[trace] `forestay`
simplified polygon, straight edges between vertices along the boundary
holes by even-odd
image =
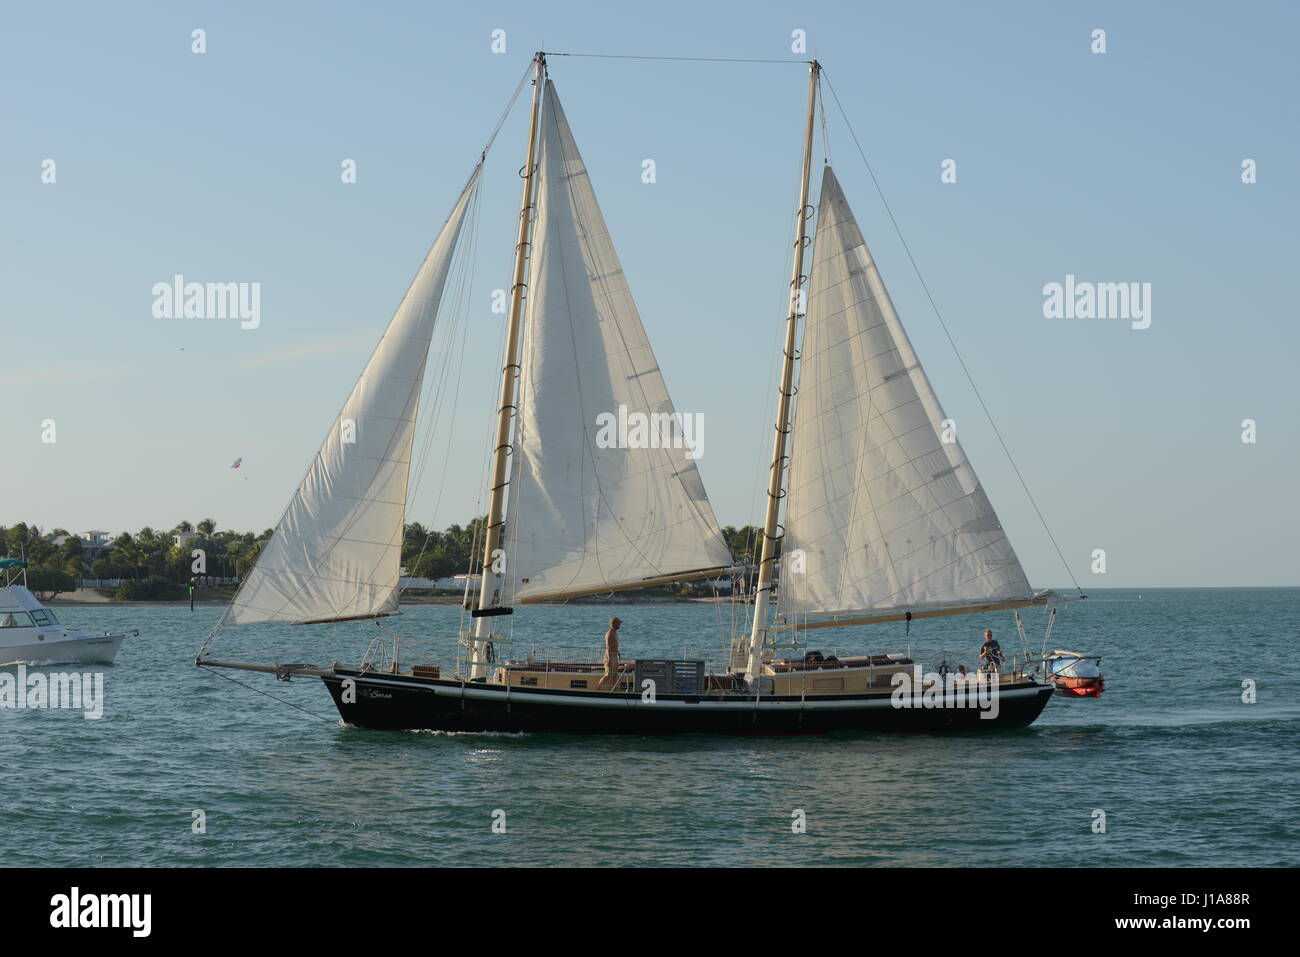
[[[546,82],[537,215],[535,226],[504,548],[503,595],[506,602],[604,587],[730,564],[730,557],[636,308],[589,179],[552,83]],[[624,434],[610,422],[637,423],[643,414],[657,426]]]
[[[431,339],[451,263],[482,165],[475,170],[409,288],[255,566],[227,610],[223,626],[272,621],[298,622],[370,617],[396,613],[405,507],[417,408]]]
[[[830,166],[824,172],[812,266],[788,484],[787,531],[783,543],[779,597],[786,619],[842,612],[878,612],[1027,599],[1033,594],[1015,554],[920,365]]]

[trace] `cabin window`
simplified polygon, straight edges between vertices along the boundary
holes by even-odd
[[[56,624],[56,621],[51,613],[47,610],[37,610],[30,613],[37,626],[43,626]]]
[[[587,688],[587,679],[572,679],[570,685],[571,688]]]
[[[17,612],[0,612],[0,628],[16,628],[33,627],[33,621],[31,616],[28,612],[19,611]]]
[[[535,676],[521,676],[519,680],[520,685],[538,685],[538,678]]]

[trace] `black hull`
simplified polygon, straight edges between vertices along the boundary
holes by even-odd
[[[743,695],[661,696],[653,703],[642,702],[639,695],[511,688],[504,686],[336,669],[332,677],[323,677],[343,720],[351,726],[380,730],[426,730],[476,732],[663,735],[690,733],[745,735],[819,734],[837,731],[912,733],[976,732],[1025,727],[1037,718],[1053,694],[1053,688],[1028,681],[999,689],[995,713],[972,707],[896,707],[888,691],[857,695],[768,696],[761,699]],[[345,682],[356,682],[346,693],[352,700],[345,700]]]

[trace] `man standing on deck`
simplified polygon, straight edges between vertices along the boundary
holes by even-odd
[[[985,629],[984,634],[984,642],[979,653],[979,657],[984,664],[983,669],[991,672],[1000,672],[1004,657],[998,642],[993,639],[991,629]]]
[[[604,673],[606,677],[614,675],[617,671],[619,664],[619,649],[618,630],[621,625],[621,620],[614,616],[610,621],[610,626],[605,636]]]

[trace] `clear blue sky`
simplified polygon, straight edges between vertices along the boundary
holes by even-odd
[[[272,526],[360,369],[534,50],[804,59],[790,52],[790,31],[801,28],[835,86],[958,344],[1077,578],[1087,586],[1299,584],[1300,334],[1295,295],[1300,148],[1294,44],[1300,21],[1295,5],[949,3],[512,4],[374,3],[6,4],[0,29],[0,357],[0,521],[120,531],[213,517],[224,529]],[[702,475],[723,524],[757,522],[769,441],[805,78],[801,67],[554,58],[550,65],[678,409],[706,414]],[[915,345],[1034,583],[1069,583],[959,369],[833,103],[829,112],[832,159]],[[507,285],[525,115],[514,114],[488,163],[456,433],[442,433],[409,517],[440,527],[475,513],[502,321],[489,311],[491,289]],[[150,287],[178,272],[193,280],[261,282],[262,327],[245,332],[234,321],[154,319]],[[1043,318],[1043,286],[1071,273],[1081,280],[1152,283],[1153,324]],[[1108,574],[1089,573],[1092,549],[1106,549]],[[940,162],[956,159],[958,183],[940,184]],[[340,183],[342,159],[358,161],[358,183]],[[1258,443],[1241,443],[1242,419],[1258,420]],[[190,53],[192,29],[207,30],[207,54]],[[1092,29],[1106,29],[1108,53],[1090,53]],[[1257,160],[1258,183],[1241,184],[1242,159]],[[508,53],[490,53],[491,31],[506,30]],[[656,160],[658,182],[641,183],[642,159]],[[56,420],[57,443],[41,443],[41,420]],[[40,183],[44,159],[57,161],[57,183]]]

